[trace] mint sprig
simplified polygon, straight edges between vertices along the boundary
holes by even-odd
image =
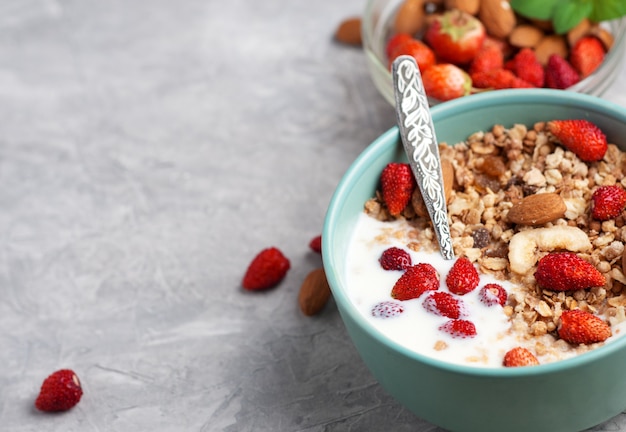
[[[582,21],[585,18],[595,22],[607,21],[619,18],[626,15],[626,1],[622,0],[510,0],[511,7],[519,14],[526,17],[542,20],[547,20],[552,22],[555,32],[559,34],[565,33]]]

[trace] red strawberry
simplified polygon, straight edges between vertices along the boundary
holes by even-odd
[[[439,315],[454,319],[457,319],[468,315],[467,307],[464,302],[460,299],[455,298],[452,294],[441,291],[435,291],[426,298],[423,303],[424,308],[428,311]]]
[[[479,293],[479,298],[482,303],[488,306],[491,306],[499,304],[500,306],[504,306],[506,302],[507,298],[507,293],[505,289],[500,285],[495,283],[490,283],[482,287]]]
[[[583,78],[587,77],[597,69],[603,61],[605,56],[605,50],[604,46],[600,40],[592,36],[586,36],[579,39],[572,48],[570,55],[570,63]]]
[[[396,247],[392,247],[385,250],[381,255],[379,261],[383,269],[388,270],[404,270],[408,267],[412,265],[411,255],[406,251],[402,249]]]
[[[383,170],[380,178],[382,198],[388,209],[391,215],[395,216],[399,215],[410,201],[414,190],[416,186],[416,182],[409,165],[404,163],[389,163]]]
[[[590,263],[571,252],[553,252],[542,257],[539,261],[534,275],[538,285],[545,289],[556,291],[571,291],[595,287],[601,287],[605,285],[605,277]]]
[[[529,48],[523,48],[513,57],[513,71],[517,77],[531,84],[536,87],[543,87],[545,80],[545,74],[543,66],[538,60],[534,51]]]
[[[573,344],[590,344],[605,341],[612,334],[611,329],[607,323],[597,316],[585,311],[576,309],[564,311],[561,316],[561,321],[558,329],[558,333],[561,339]]]
[[[569,62],[559,55],[557,54],[552,54],[548,60],[545,71],[545,81],[546,87],[557,89],[565,89],[575,84],[580,81],[580,77],[578,73]]]
[[[593,218],[603,221],[613,219],[621,215],[626,207],[626,191],[621,186],[615,185],[607,185],[605,186],[601,186],[593,192],[591,199],[591,214]]]
[[[429,290],[437,290],[440,286],[439,275],[432,265],[425,263],[409,266],[406,270],[393,286],[391,293],[392,298],[402,301],[420,297],[425,292]]]
[[[283,254],[280,250],[274,247],[270,247],[259,252],[249,265],[242,282],[243,287],[248,290],[262,290],[270,288],[278,284],[285,276],[290,267],[290,262]]]
[[[471,77],[474,87],[484,89],[496,89],[519,88],[533,88],[533,85],[516,76],[512,71],[505,69],[496,69],[498,70],[481,71],[471,74]]]
[[[458,338],[471,338],[477,335],[475,325],[471,321],[459,319],[453,319],[440,326],[439,330],[449,333],[452,336]]]
[[[553,120],[547,123],[548,129],[560,142],[566,149],[571,151],[577,155],[582,161],[589,162],[598,161],[603,158],[608,148],[607,140],[605,134],[594,124],[587,120],[581,119],[573,120]]]
[[[503,362],[504,367],[513,367],[530,366],[539,365],[539,361],[528,349],[521,347],[515,347],[507,352],[504,357]]]
[[[35,402],[36,408],[42,411],[50,412],[65,411],[70,409],[76,405],[80,400],[83,393],[80,381],[77,376],[72,370],[66,369],[62,369],[53,373],[45,379],[41,387],[40,392]]]
[[[464,64],[468,64],[476,55],[482,46],[485,39],[486,33],[485,28],[479,19],[458,9],[454,9],[446,12],[434,19],[428,27],[424,35],[424,39],[442,61],[459,65]]]
[[[407,55],[414,58],[421,72],[425,70],[436,63],[436,58],[434,52],[426,44],[419,40],[411,38],[412,39],[405,40],[401,42],[394,48],[389,57],[389,69],[396,58],[402,55]]]
[[[313,238],[312,238],[309,244],[310,249],[315,252],[317,253],[321,253],[322,247],[321,239],[321,235],[319,235]]]
[[[471,62],[469,70],[470,75],[477,72],[484,72],[492,70],[502,69],[504,66],[504,59],[502,50],[494,44],[488,44],[490,45],[483,46]]]
[[[450,292],[455,294],[462,295],[469,293],[477,287],[479,283],[479,276],[478,272],[472,263],[465,257],[460,257],[455,261],[446,278],[446,283]]]
[[[385,301],[375,304],[371,311],[372,316],[380,318],[389,318],[397,316],[404,312],[404,307],[399,303],[391,301]]]
[[[449,63],[444,63],[431,66],[422,73],[422,78],[425,91],[429,97],[437,99],[441,101],[445,101],[468,95],[470,94],[472,87],[472,82],[470,77],[465,71],[454,65]]]
[[[390,37],[390,38],[387,42],[385,49],[385,51],[387,58],[391,58],[393,52],[397,47],[399,45],[408,40],[413,39],[411,35],[407,33],[397,33]]]

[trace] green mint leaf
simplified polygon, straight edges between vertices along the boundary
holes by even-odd
[[[593,10],[589,17],[592,21],[599,22],[619,18],[626,15],[626,1],[622,0],[595,0],[593,3]]]
[[[593,9],[593,5],[591,1],[587,0],[561,0],[554,9],[553,20],[553,25],[554,29],[557,34],[563,34],[574,27],[584,19],[590,15]]]
[[[510,0],[510,4],[514,11],[523,16],[524,16],[541,20],[551,20],[555,7],[561,0]],[[617,0],[618,2],[623,0]]]

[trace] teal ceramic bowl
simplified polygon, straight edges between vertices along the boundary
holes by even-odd
[[[398,129],[394,127],[378,138],[356,159],[338,185],[327,211],[323,233],[323,263],[332,291],[346,328],[362,359],[382,386],[400,402],[421,418],[450,431],[565,432],[581,431],[602,423],[626,409],[626,337],[595,350],[567,360],[526,368],[480,368],[450,364],[417,354],[387,339],[362,317],[346,292],[346,254],[356,220],[366,200],[374,195],[380,172],[389,161],[406,161],[399,139]],[[439,141],[453,144],[464,140],[474,131],[490,129],[495,123],[510,126],[516,123],[531,124],[548,119],[585,118],[597,124],[607,135],[608,140],[626,149],[626,110],[596,97],[571,92],[523,89],[492,92],[461,99],[434,106],[432,114]]]

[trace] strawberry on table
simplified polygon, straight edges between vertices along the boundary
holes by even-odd
[[[75,406],[80,400],[83,394],[80,381],[75,373],[69,369],[62,369],[56,371],[46,378],[42,384],[38,397],[36,398],[35,405],[37,409],[47,412],[55,412],[68,410]]]
[[[434,51],[437,56],[441,61],[461,65],[470,63],[481,48],[486,36],[485,26],[475,17],[458,9],[452,9],[435,18],[428,27],[423,38],[426,42]]]
[[[472,81],[469,75],[462,69],[450,63],[442,63],[431,66],[422,73],[422,79],[427,96],[443,101],[454,99],[460,97],[469,95],[472,89]]]
[[[558,54],[552,54],[548,60],[545,71],[545,81],[546,87],[557,89],[565,89],[579,82],[580,80],[580,75],[569,62]]]
[[[605,134],[596,125],[589,121],[584,119],[569,119],[567,120],[552,120],[547,123],[547,128],[560,142],[566,149],[576,154],[582,161],[589,162],[599,161],[603,158],[608,148],[608,144]]]
[[[529,366],[538,365],[539,363],[538,359],[528,349],[521,347],[515,347],[508,351],[505,355],[503,361],[503,365],[506,367],[514,367]]]
[[[581,258],[573,252],[551,252],[540,259],[534,275],[538,285],[543,288],[554,291],[571,291],[604,286],[606,282],[605,277],[590,263]]]
[[[440,286],[440,282],[438,273],[432,265],[425,263],[420,263],[415,265],[408,267],[402,275],[396,282],[393,287],[391,293],[392,298],[402,301],[420,297],[425,292],[431,290],[438,290]]]
[[[410,201],[411,197],[416,186],[416,181],[409,165],[405,163],[397,163],[393,162],[386,165],[381,174],[380,181],[381,187],[382,199],[390,213],[393,217],[399,215]]]
[[[428,311],[437,315],[444,316],[450,318],[457,319],[468,315],[468,311],[464,302],[460,299],[447,292],[441,291],[434,291],[433,293],[429,294],[423,303],[424,308]]]
[[[570,55],[570,63],[583,78],[587,77],[597,69],[604,60],[605,54],[606,52],[604,46],[600,40],[592,36],[586,36],[579,39],[572,48]]]
[[[322,247],[321,235],[317,235],[310,240],[309,245],[310,249],[315,252],[317,253],[321,253]]]
[[[604,185],[606,186],[601,186],[593,192],[591,199],[591,213],[593,218],[603,221],[613,219],[621,215],[626,207],[626,191],[620,185]]]
[[[394,60],[401,55],[407,55],[413,57],[422,73],[425,70],[436,63],[436,58],[434,52],[423,42],[417,39],[411,38],[412,39],[405,40],[396,45],[391,52],[389,59],[389,66],[390,70]]]
[[[465,257],[460,257],[455,261],[446,278],[446,283],[449,290],[451,292],[458,295],[464,295],[474,290],[479,285],[479,276],[478,272],[470,260]]]
[[[242,286],[248,290],[261,290],[268,289],[278,284],[285,276],[290,267],[290,262],[277,247],[270,247],[263,250],[256,255],[249,265],[242,281]]]
[[[610,327],[607,323],[597,316],[582,310],[576,309],[564,311],[561,316],[561,320],[558,329],[558,333],[560,338],[572,344],[590,344],[604,341],[611,336],[612,332]]]

